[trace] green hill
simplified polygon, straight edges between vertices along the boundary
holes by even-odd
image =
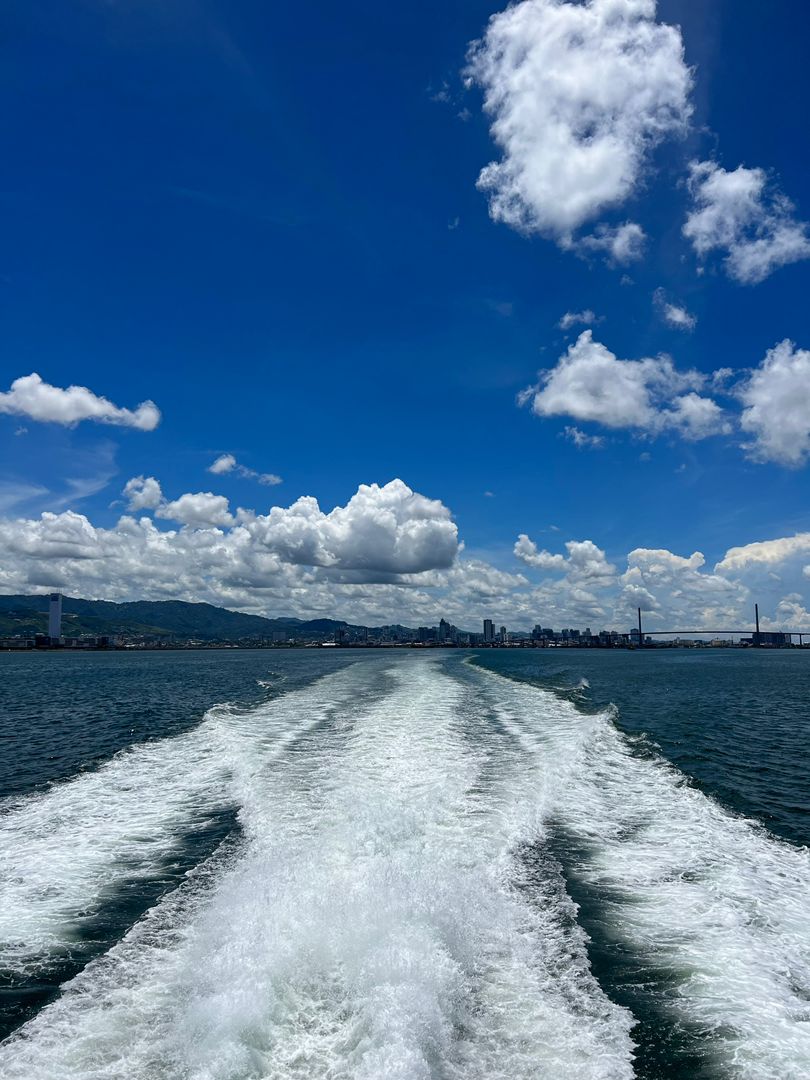
[[[349,624],[340,621],[320,619],[307,622],[293,618],[269,618],[224,609],[205,603],[190,603],[182,601],[141,601],[125,603],[89,600],[64,596],[63,602],[63,636],[119,634],[132,637],[146,636],[178,640],[229,641],[269,638],[276,632],[286,632],[298,638],[319,638]],[[0,636],[27,635],[46,632],[48,600],[44,595],[0,595]]]

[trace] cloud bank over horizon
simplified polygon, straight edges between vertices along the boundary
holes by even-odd
[[[680,621],[718,628],[749,624],[754,598],[761,604],[764,626],[810,630],[810,617],[801,598],[810,572],[810,533],[732,547],[712,570],[699,550],[686,557],[664,549],[637,548],[612,557],[592,539],[568,540],[556,551],[543,550],[524,532],[515,543],[511,568],[466,555],[450,511],[442,502],[422,496],[400,480],[361,486],[347,503],[324,513],[312,497],[302,497],[287,507],[273,507],[267,515],[230,507],[225,496],[189,492],[167,501],[154,478],[135,477],[124,487],[136,515],[127,513],[108,529],[72,510],[26,519],[0,519],[0,543],[8,554],[0,570],[0,589],[8,594],[58,588],[84,597],[117,600],[171,598],[205,602],[271,616],[330,617],[368,623],[436,624],[442,616],[465,628],[476,628],[483,617],[493,617],[515,629],[529,629],[535,624],[627,630],[641,606],[648,629],[667,628]]]

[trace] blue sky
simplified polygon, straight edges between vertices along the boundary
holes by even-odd
[[[495,220],[491,193],[475,185],[482,168],[534,140],[541,174],[554,148],[544,125],[571,113],[561,90],[549,117],[547,84],[515,104],[513,144],[500,144],[482,107],[487,75],[465,85],[468,49],[500,7],[484,3],[297,5],[111,2],[11,5],[5,19],[2,215],[0,282],[4,344],[0,392],[34,371],[55,388],[79,386],[125,410],[153,400],[162,420],[153,430],[40,411],[0,398],[0,509],[7,529],[4,592],[57,586],[111,597],[177,594],[275,614],[323,612],[351,617],[439,618],[445,596],[464,596],[451,611],[461,622],[488,613],[529,627],[535,619],[627,621],[638,585],[652,596],[650,615],[667,621],[680,586],[648,569],[643,587],[627,578],[637,549],[706,557],[701,579],[733,548],[767,540],[783,544],[745,562],[714,614],[742,611],[759,588],[775,623],[803,624],[810,545],[784,544],[809,530],[806,453],[786,457],[810,432],[810,400],[801,351],[810,348],[807,256],[736,279],[723,267],[729,244],[698,253],[681,229],[700,206],[690,161],[721,170],[763,169],[758,238],[786,222],[798,251],[810,204],[805,126],[808,19],[802,4],[775,2],[764,22],[758,4],[659,2],[655,17],[647,0],[593,0],[635,39],[640,8],[644,27],[679,27],[686,59],[654,47],[635,90],[609,106],[627,114],[618,134],[636,155],[626,192],[589,210],[566,238],[564,197],[581,182],[572,159],[570,178],[523,206],[535,225]],[[251,539],[275,565],[224,583],[214,564],[157,582],[114,554],[119,517],[149,513],[159,533],[198,531],[195,544],[212,546],[212,531],[237,528],[236,507],[251,508],[259,519],[311,496],[324,512],[347,505],[359,486],[395,479],[448,509],[464,547],[447,556],[444,510],[439,514],[435,556],[398,562],[363,549],[366,518],[351,514],[339,523],[354,554],[283,552],[277,539]],[[549,375],[585,330],[621,364],[669,354],[677,376],[642,383],[654,410],[640,423],[608,370],[620,412],[588,420],[583,404],[550,412]],[[747,386],[769,351],[787,338],[796,346],[784,360],[790,392],[775,401],[762,383],[759,427],[740,430]],[[545,49],[554,17],[577,5],[528,0],[498,24],[511,45]],[[610,84],[610,42],[584,23],[589,69],[553,59],[588,124],[602,122],[589,71],[603,50]],[[512,552],[521,533],[552,557],[566,554],[565,542],[591,540],[615,571],[586,586],[582,572]],[[646,236],[642,257],[621,264],[582,239],[632,220]],[[633,123],[649,90],[677,112],[671,76],[685,79],[679,116],[654,137]],[[697,437],[671,418],[675,399],[692,392],[723,409]],[[165,511],[185,493],[227,497],[231,519],[182,518]],[[104,557],[56,545],[47,530],[85,528],[104,531]],[[162,499],[130,511],[121,490],[135,476],[157,478]],[[481,49],[508,99],[511,74],[489,39]],[[667,304],[697,321],[691,330],[666,322]],[[223,453],[242,465],[212,475],[207,469]],[[563,315],[591,311],[595,319],[559,329]],[[533,384],[540,414],[515,399]],[[172,557],[189,567],[186,536]],[[255,474],[277,474],[283,484],[260,483]],[[396,512],[395,533],[412,514]]]

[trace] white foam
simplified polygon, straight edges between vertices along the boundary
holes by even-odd
[[[611,713],[586,717],[570,705],[545,692],[499,679],[501,716],[530,752],[547,763],[548,783],[539,796],[543,815],[559,822],[587,852],[574,860],[575,873],[612,903],[612,929],[652,971],[663,969],[676,983],[675,999],[661,997],[657,1004],[678,1020],[706,1033],[705,1051],[727,1075],[746,1080],[805,1080],[810,1074],[810,852],[779,841],[756,824],[736,817],[687,783],[680,772],[653,757],[638,755],[614,725]]]
[[[222,707],[212,709],[196,729],[177,737],[141,745],[119,754],[96,771],[84,773],[43,793],[6,803],[0,816],[0,969],[30,977],[63,955],[93,946],[83,939],[101,908],[125,884],[162,875],[189,831],[204,827],[214,814],[234,803],[234,785],[243,771],[250,771],[255,754],[279,754],[296,733],[319,719],[347,689],[346,679],[328,675],[320,689],[308,688],[247,713]]]
[[[0,1049],[0,1069],[8,1080],[97,1080],[124,1075],[130,1080],[181,1076],[202,1080],[325,1077],[335,1080],[520,1080],[545,1076],[597,1080],[628,1080],[632,1075],[631,1016],[607,1000],[589,971],[583,935],[557,869],[551,864],[528,870],[519,850],[541,827],[527,796],[539,783],[536,757],[514,755],[514,742],[499,734],[485,715],[486,690],[447,677],[430,657],[415,656],[392,663],[382,699],[363,692],[382,678],[378,665],[357,665],[355,703],[330,725],[298,740],[277,769],[258,767],[240,774],[243,838],[236,853],[212,862],[211,871],[165,900],[106,956],[88,966],[60,998]]]

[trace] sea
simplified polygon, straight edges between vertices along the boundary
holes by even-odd
[[[13,1080],[671,1080],[806,1080],[810,1075],[810,652],[754,650],[308,650],[1,654],[0,666],[0,1077]]]

